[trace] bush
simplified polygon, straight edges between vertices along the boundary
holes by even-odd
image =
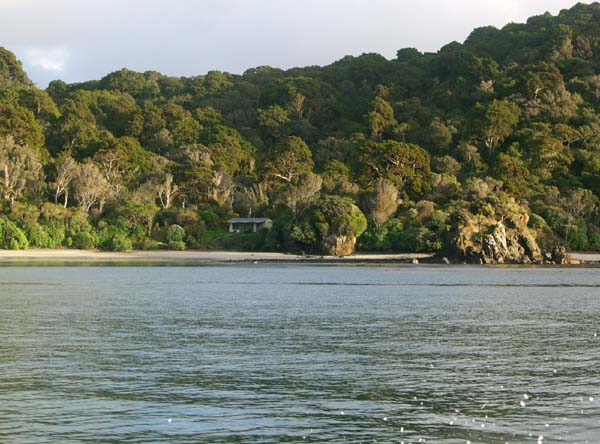
[[[65,231],[65,245],[68,247],[91,250],[97,247],[99,243],[99,239],[98,235],[89,221],[87,214],[81,211],[75,211],[71,217],[67,228]]]
[[[182,242],[184,238],[185,234],[185,229],[179,225],[173,224],[168,227],[167,232],[167,240],[169,243],[174,242]]]
[[[39,222],[45,229],[48,236],[48,248],[55,248],[61,246],[65,240],[65,228],[66,230],[65,222],[67,218],[68,210],[60,205],[56,205],[49,203],[47,203],[42,206]]]
[[[390,247],[388,243],[388,231],[387,226],[381,225],[379,226],[373,226],[360,237],[358,243],[358,249],[368,251],[389,251]]]
[[[29,243],[25,234],[15,223],[4,217],[0,217],[0,248],[5,249],[14,250],[25,249],[29,247]]]
[[[81,232],[67,238],[66,241],[66,246],[78,249],[91,250],[95,249],[98,244],[98,238],[96,233]]]
[[[569,248],[573,251],[586,251],[589,247],[589,241],[587,235],[587,228],[585,223],[583,220],[579,220],[576,224],[568,225],[565,231],[565,237],[568,242]]]
[[[127,230],[121,226],[117,225],[104,225],[100,233],[100,240],[99,245],[103,250],[116,251],[127,251],[132,249],[132,241]]]
[[[183,251],[186,249],[186,245],[185,242],[181,241],[169,241],[168,244],[168,249],[170,250],[179,251]]]
[[[168,227],[167,232],[167,245],[170,250],[182,251],[186,249],[186,245],[183,240],[185,236],[185,229],[179,225],[173,224]]]
[[[588,224],[588,230],[589,248],[592,250],[596,251],[600,251],[600,228],[594,225],[590,224],[589,226]]]
[[[134,242],[134,248],[136,249],[148,251],[149,250],[156,250],[160,248],[160,243],[153,239],[143,237],[141,238],[140,238]]]
[[[212,230],[219,228],[219,222],[220,218],[218,214],[210,210],[200,210],[199,213],[201,220],[204,222],[207,229]]]
[[[24,225],[25,232],[29,241],[30,245],[41,248],[50,248],[53,246],[49,235],[45,228],[37,222],[31,222]]]
[[[115,233],[108,243],[103,246],[112,251],[127,251],[132,249],[132,241],[128,238],[126,234],[118,232],[120,233]]]

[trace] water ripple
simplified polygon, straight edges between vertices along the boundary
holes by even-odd
[[[491,443],[535,443],[543,434],[545,443],[600,442],[600,359],[598,278],[597,270],[491,269],[475,275],[472,268],[308,267],[275,267],[16,269],[0,271],[0,443],[238,443],[324,442],[345,443],[380,442]]]

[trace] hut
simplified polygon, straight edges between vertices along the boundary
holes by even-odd
[[[229,232],[234,233],[254,233],[263,228],[271,229],[272,225],[272,220],[268,218],[253,218],[249,217],[247,218],[233,218],[228,221],[229,227]]]

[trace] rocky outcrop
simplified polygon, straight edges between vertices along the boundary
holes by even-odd
[[[321,248],[324,254],[341,257],[351,255],[354,251],[357,239],[367,229],[367,222],[365,216],[360,210],[350,199],[331,196],[323,198],[319,206],[319,211],[316,215],[315,226],[318,226],[321,236]]]
[[[565,246],[557,245],[551,250],[550,255],[551,261],[556,264],[569,264],[572,262],[569,254]]]
[[[343,235],[329,234],[323,241],[323,248],[324,254],[332,256],[342,257],[351,255],[354,251],[356,244],[356,238],[352,236]]]
[[[457,259],[469,262],[488,264],[505,264],[516,263],[523,264],[543,262],[543,255],[533,235],[527,225],[529,218],[524,210],[515,205],[514,211],[505,212],[501,217],[495,214],[483,215],[479,214],[475,215],[464,209],[455,214],[452,239],[449,243],[449,253]]]

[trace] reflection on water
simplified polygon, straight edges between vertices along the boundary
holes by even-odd
[[[599,269],[424,267],[230,266],[232,267],[0,268],[0,443],[199,443],[360,442],[511,443],[600,443],[600,291]]]

